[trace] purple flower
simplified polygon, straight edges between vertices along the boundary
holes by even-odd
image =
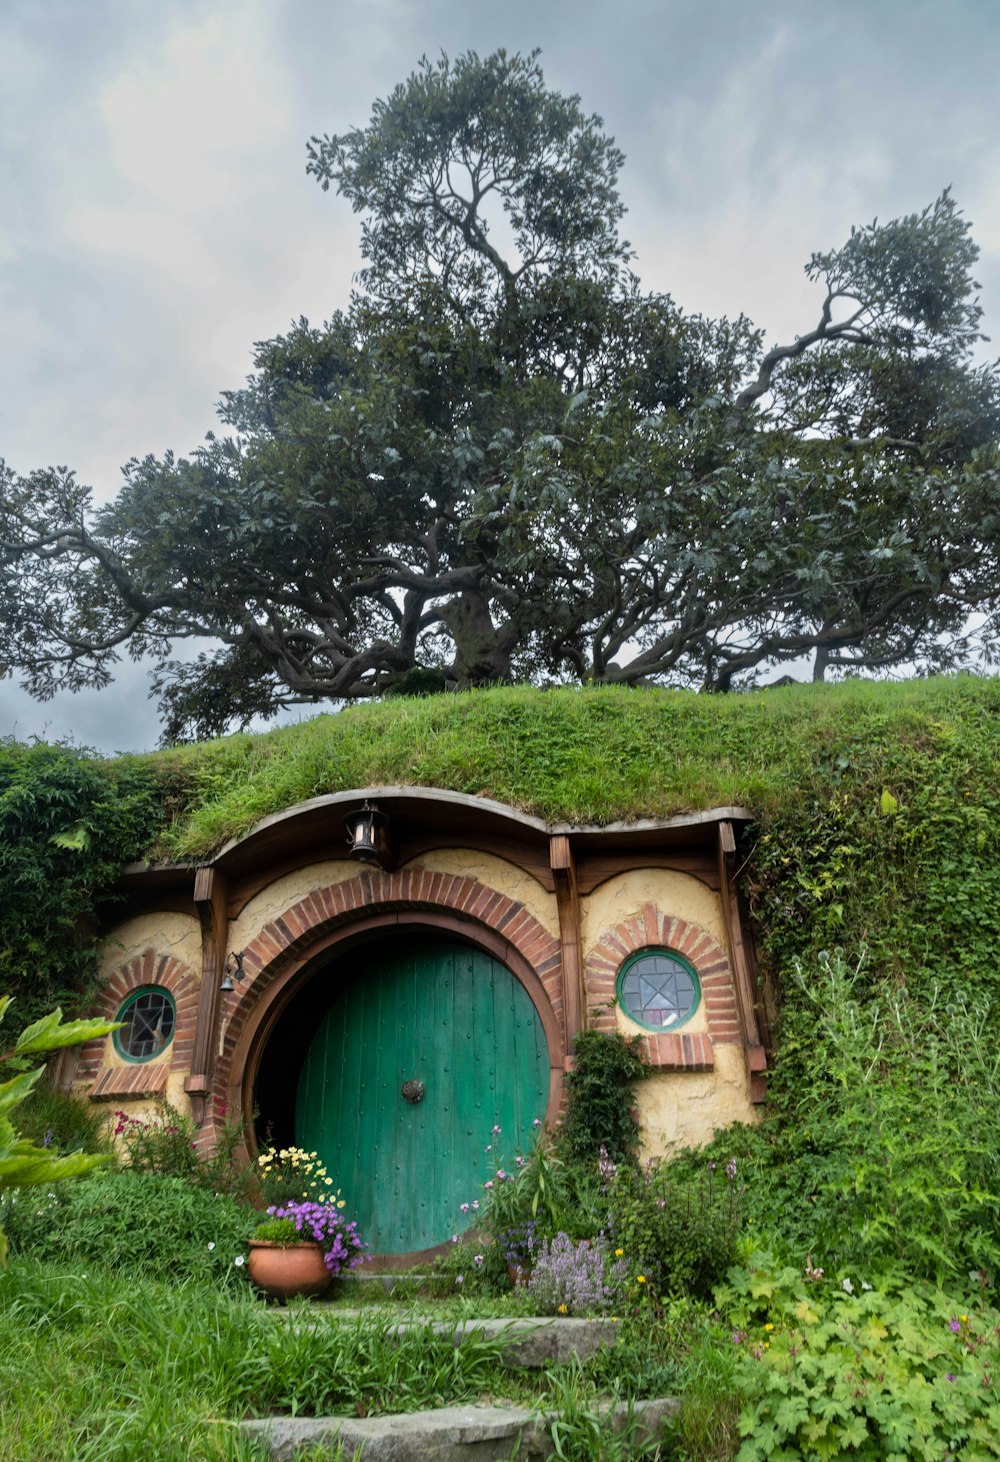
[[[956,1379],[955,1375],[951,1373],[946,1373],[946,1380],[953,1383]]]
[[[960,1333],[961,1329],[961,1323],[956,1319],[952,1319],[949,1323],[949,1327],[953,1333]]]
[[[460,1205],[460,1211],[464,1213],[468,1213],[470,1209],[470,1205],[468,1203],[464,1203]]]
[[[536,1129],[540,1128],[542,1124],[540,1119],[536,1117],[533,1121],[533,1127]]]
[[[456,1278],[456,1285],[461,1286],[464,1282],[464,1275],[459,1274]]]
[[[492,1129],[492,1135],[496,1136],[501,1134],[501,1127],[498,1125],[494,1125]]]
[[[471,1207],[473,1211],[478,1211],[480,1206],[478,1200],[473,1200]]]
[[[484,1256],[481,1254],[479,1254],[474,1256],[473,1262],[477,1267],[481,1267],[485,1261],[484,1260]]]
[[[489,1180],[485,1182],[484,1187],[487,1190],[492,1190],[493,1186],[493,1180]]]
[[[496,1173],[497,1179],[501,1181],[505,1181],[508,1175],[504,1169],[498,1169]]]

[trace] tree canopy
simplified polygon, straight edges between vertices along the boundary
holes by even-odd
[[[714,690],[749,684],[784,661],[811,655],[815,674],[960,664],[970,653],[970,619],[990,638],[1000,626],[999,372],[973,358],[981,337],[970,226],[947,191],[920,213],[854,228],[841,248],[813,255],[805,269],[817,292],[816,321],[789,343],[771,345],[746,318],[712,320],[686,313],[667,295],[643,292],[621,233],[620,154],[598,118],[546,87],[537,57],[500,53],[427,61],[373,109],[368,126],[308,143],[308,171],[360,213],[365,264],[349,303],[320,328],[301,318],[285,335],[256,345],[250,378],[221,398],[222,431],[189,455],[130,461],[117,499],[99,506],[68,469],[0,473],[0,673],[18,673],[34,695],[109,682],[118,655],[153,656],[167,739],[216,733],[282,706],[529,679],[694,685]],[[218,647],[179,661],[176,646],[207,638]]]

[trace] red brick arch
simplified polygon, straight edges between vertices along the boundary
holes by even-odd
[[[223,1015],[223,1046],[214,1089],[218,1101],[224,1102],[229,1085],[232,1059],[247,1026],[270,988],[301,964],[315,947],[331,941],[331,937],[377,914],[387,927],[404,922],[407,911],[425,915],[436,911],[449,915],[451,924],[468,925],[470,933],[487,931],[495,948],[498,940],[529,968],[541,986],[564,1045],[560,943],[523,904],[470,877],[415,868],[390,873],[372,870],[313,891],[265,925],[244,949],[243,970],[248,979],[229,998],[229,1006]],[[232,1080],[238,1081],[241,1073],[232,1071]]]
[[[198,1007],[199,979],[187,964],[170,955],[160,953],[148,946],[143,952],[119,966],[104,983],[93,1012],[96,1018],[113,1021],[123,1003],[134,990],[147,986],[159,986],[169,991],[176,1006],[176,1021],[173,1039],[164,1053],[165,1059],[112,1067],[104,1065],[107,1037],[91,1041],[82,1047],[76,1075],[78,1080],[97,1079],[90,1095],[98,1099],[139,1098],[165,1092],[167,1073],[172,1069],[186,1072],[190,1069]]]
[[[653,903],[647,903],[635,914],[604,933],[585,959],[585,984],[588,1006],[599,1008],[593,1026],[609,1032],[618,1028],[612,1003],[615,999],[617,976],[623,962],[632,954],[651,947],[663,947],[679,952],[694,968],[699,978],[708,1021],[709,1033],[650,1033],[644,1037],[645,1054],[657,1069],[710,1070],[714,1065],[713,1047],[717,1044],[743,1044],[731,969],[725,950],[708,931],[679,917],[661,913]]]

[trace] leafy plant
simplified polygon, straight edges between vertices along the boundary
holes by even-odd
[[[124,1268],[131,1273],[231,1284],[240,1281],[244,1268],[247,1237],[254,1224],[254,1213],[222,1195],[193,1186],[181,1177],[107,1169],[58,1190],[47,1190],[43,1203],[33,1199],[28,1188],[6,1194],[1,1216],[8,1229],[13,1252],[49,1262],[75,1259],[107,1269]]]
[[[271,1243],[283,1248],[303,1242],[302,1235],[291,1218],[282,1218],[262,1221],[254,1228],[253,1239]]]
[[[542,1313],[578,1314],[607,1313],[625,1309],[629,1264],[620,1253],[611,1255],[608,1239],[604,1235],[574,1243],[566,1233],[558,1233],[550,1240],[542,1240],[533,1252],[531,1276],[528,1284],[529,1294]]]
[[[686,1294],[706,1299],[734,1260],[740,1221],[740,1193],[736,1184],[736,1163],[732,1160],[720,1176],[714,1163],[707,1166],[696,1181],[685,1182],[671,1174],[669,1163],[651,1162],[643,1171],[619,1168],[609,1188],[609,1232],[617,1253],[622,1253],[631,1274],[655,1296]]]
[[[97,1021],[62,1022],[61,1010],[56,1010],[22,1031],[15,1044],[0,1056],[0,1064],[13,1061],[23,1068],[0,1086],[0,1203],[13,1190],[55,1183],[63,1179],[84,1174],[107,1159],[106,1155],[77,1153],[61,1155],[29,1141],[19,1135],[8,1116],[29,1096],[43,1074],[44,1067],[23,1069],[26,1058],[71,1046],[108,1033],[115,1025]],[[7,1243],[0,1213],[0,1267],[6,1261]],[[12,997],[0,996],[0,1021],[4,1019]]]
[[[612,1162],[635,1163],[638,1153],[641,1129],[633,1114],[635,1083],[649,1074],[649,1067],[641,1053],[641,1037],[587,1029],[575,1037],[573,1068],[566,1074],[567,1104],[559,1138],[559,1150],[568,1157],[596,1164],[601,1154]]]
[[[979,1300],[965,1303],[933,1287],[866,1282],[858,1274],[827,1278],[814,1269],[783,1267],[761,1253],[745,1269],[733,1270],[719,1300],[733,1322],[731,1341],[740,1358],[737,1380],[745,1400],[740,1420],[740,1462],[771,1458],[833,1458],[848,1454],[873,1462],[888,1455],[924,1458],[1000,1456],[1000,1313]]]
[[[277,1204],[293,1200],[306,1200],[321,1204],[333,1204],[342,1209],[346,1206],[339,1189],[333,1189],[333,1181],[315,1152],[309,1152],[294,1146],[278,1149],[271,1144],[258,1155],[256,1176],[265,1204]]]

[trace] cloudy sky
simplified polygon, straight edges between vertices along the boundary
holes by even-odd
[[[3,0],[0,11],[0,454],[17,470],[67,463],[105,499],[117,491],[121,463],[148,452],[190,451],[213,425],[219,390],[237,385],[248,370],[251,342],[278,334],[302,313],[318,323],[346,301],[358,259],[358,222],[348,205],[305,176],[306,138],[366,123],[372,101],[410,73],[422,53],[540,49],[547,82],[600,114],[627,156],[620,189],[629,210],[625,224],[645,287],[670,291],[685,309],[714,315],[744,311],[777,339],[814,325],[818,306],[801,270],[811,251],[842,244],[852,224],[916,211],[950,184],[982,250],[979,272],[987,324],[1000,338],[1000,170],[997,165],[1000,4],[984,0],[648,0],[351,0]],[[160,734],[142,668],[127,666],[115,687],[35,706],[10,680],[0,684],[0,734],[63,736],[109,751],[151,748]]]

